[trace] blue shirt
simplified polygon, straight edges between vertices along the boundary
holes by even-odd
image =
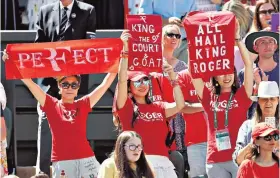
[[[156,14],[161,16],[162,18],[167,19],[171,17],[176,17],[180,19],[183,16],[187,13],[197,10],[197,6],[196,5],[195,0],[143,0],[140,4],[139,10],[139,14]],[[180,27],[182,38],[186,38],[186,33],[183,27]]]
[[[197,9],[196,5],[195,4],[195,0],[142,0],[142,3],[140,4],[139,13],[142,14],[156,14],[160,15],[164,18],[167,19],[171,17],[176,17],[181,18],[181,16],[185,15],[185,13],[193,11]]]

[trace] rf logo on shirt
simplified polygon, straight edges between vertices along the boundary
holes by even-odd
[[[151,122],[152,121],[163,121],[163,117],[161,113],[154,112],[150,113],[151,112],[145,112],[147,113],[140,112],[139,119],[141,119],[145,121]]]
[[[227,106],[228,100],[224,100],[222,101],[216,101],[218,102],[217,107],[217,112],[220,112],[225,111]],[[239,106],[237,101],[238,100],[234,99],[230,102],[229,107],[229,109],[237,108]],[[210,103],[211,109],[213,112],[216,104],[216,102],[212,101]]]

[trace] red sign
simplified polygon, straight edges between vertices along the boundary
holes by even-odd
[[[185,29],[187,33],[189,53],[190,65],[191,73],[193,78],[202,78],[207,79],[211,76],[215,76],[220,75],[233,73],[234,69],[234,54],[235,32],[235,17],[233,13],[229,12],[196,12],[191,14],[185,19],[184,23]]]
[[[5,62],[6,68],[6,78],[9,79],[36,78],[79,74],[102,73],[106,73],[113,72],[117,73],[119,61],[120,52],[122,48],[122,43],[120,39],[111,39],[106,39],[75,40],[69,41],[46,43],[37,43],[15,44],[8,44],[6,50],[9,55],[9,59]]]
[[[129,55],[128,70],[135,71],[162,72],[162,49],[161,45],[162,33],[162,21],[160,16],[156,15],[127,15],[127,25],[133,38],[129,42]]]

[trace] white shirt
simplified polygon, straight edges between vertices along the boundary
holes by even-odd
[[[74,5],[74,0],[72,0],[72,2],[66,7],[68,8],[67,11],[67,15],[68,19],[69,19],[71,11],[72,11],[73,3]],[[60,2],[60,17],[62,20],[62,11],[64,7],[61,1]]]

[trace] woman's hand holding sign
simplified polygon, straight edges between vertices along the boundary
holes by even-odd
[[[2,60],[5,62],[8,58],[9,60],[9,57],[6,51],[6,48],[3,52]]]

